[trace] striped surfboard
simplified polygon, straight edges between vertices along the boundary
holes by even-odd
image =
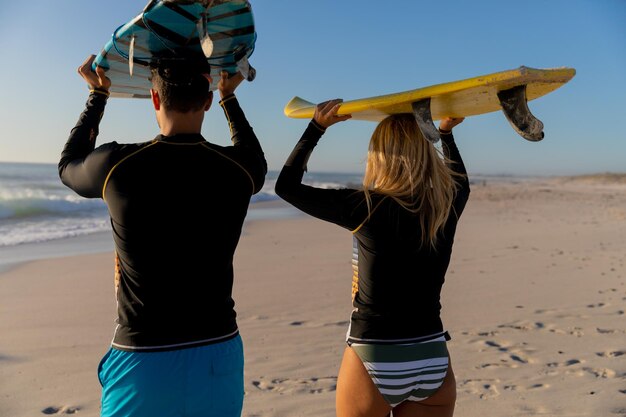
[[[180,0],[151,0],[141,13],[115,30],[111,38],[94,60],[93,68],[101,65],[112,82],[110,90],[112,97],[149,98],[151,85],[149,80],[151,63],[154,55],[164,51],[192,50],[204,53],[211,67],[211,75],[215,81],[223,69],[231,73],[241,71],[250,82],[254,77],[255,71],[248,63],[248,59],[253,53],[256,40],[256,34],[253,15],[249,0],[204,0],[200,1]],[[217,82],[210,87],[215,90]]]

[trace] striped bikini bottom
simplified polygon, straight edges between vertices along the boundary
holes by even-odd
[[[449,356],[445,336],[435,339],[412,344],[396,344],[390,345],[350,343],[352,347],[363,363],[372,380],[387,402],[393,407],[404,401],[419,401],[429,398],[440,388],[447,373],[449,362]]]

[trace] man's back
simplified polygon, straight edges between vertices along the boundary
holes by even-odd
[[[123,157],[129,151],[121,147],[113,161],[123,158],[109,173],[104,192],[111,218],[116,250],[119,262],[119,286],[118,290],[119,324],[113,344],[116,348],[169,346],[217,339],[234,334],[237,329],[231,294],[233,279],[232,261],[250,199],[256,188],[250,173],[257,172],[255,181],[262,184],[263,179],[250,163],[253,158],[249,150],[232,147],[224,148],[209,144],[199,135],[179,135],[172,137],[158,137],[148,145],[143,145],[129,156]]]
[[[240,417],[243,403],[243,343],[238,331],[232,297],[233,259],[251,196],[263,187],[267,166],[262,149],[233,92],[244,78],[240,73],[230,75],[223,71],[217,85],[223,109],[230,128],[233,146],[223,147],[206,142],[200,133],[205,112],[210,109],[213,99],[206,57],[190,57],[176,54],[151,63],[152,84],[151,97],[161,134],[150,142],[126,145],[110,142],[95,148],[99,124],[105,109],[111,83],[102,68],[91,69],[94,55],[87,59],[77,72],[87,81],[91,91],[86,106],[64,147],[59,164],[59,174],[63,183],[83,197],[104,199],[109,209],[116,252],[116,292],[118,304],[118,324],[111,347],[100,362],[98,375],[102,388],[102,416],[111,417],[170,415],[214,417]]]
[[[230,122],[234,145],[225,147],[209,143],[200,134],[158,135],[153,141],[136,144],[107,143],[93,150],[77,145],[88,140],[85,136],[100,119],[89,116],[103,112],[105,99],[93,94],[80,121],[68,140],[60,162],[60,174],[64,183],[82,195],[89,197],[103,196],[110,214],[116,253],[116,272],[118,307],[118,323],[113,342],[115,348],[134,351],[168,349],[213,343],[237,335],[234,305],[231,295],[233,282],[233,258],[251,196],[262,188],[266,169],[265,161],[259,142],[234,97],[227,97],[221,103]]]

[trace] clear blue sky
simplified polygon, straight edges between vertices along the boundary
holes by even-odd
[[[295,94],[315,102],[337,97],[347,100],[402,91],[524,66],[536,68],[573,67],[578,72],[572,81],[551,94],[529,103],[532,111],[545,125],[545,139],[538,143],[527,142],[515,133],[500,112],[470,117],[455,132],[470,173],[552,175],[626,171],[626,78],[626,0],[429,1],[413,0],[376,1],[364,0],[251,0],[259,38],[250,61],[257,70],[257,80],[242,85],[237,93],[250,121],[264,146],[270,169],[279,170],[308,121],[284,117],[283,107]],[[0,161],[39,162],[56,163],[63,145],[87,98],[86,86],[75,70],[89,54],[99,52],[115,28],[141,12],[146,0],[33,0],[0,2]],[[330,128],[308,164],[311,171],[362,172],[367,144],[375,123],[371,122],[351,121]],[[110,99],[101,127],[99,144],[107,141],[130,142],[150,140],[159,132],[149,100]],[[203,132],[207,139],[220,144],[229,144],[229,134],[220,108],[210,109]]]

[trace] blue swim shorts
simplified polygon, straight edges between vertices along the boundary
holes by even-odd
[[[240,417],[242,410],[244,393],[243,374],[244,365],[242,337],[237,336],[224,342],[191,348],[160,352],[129,352],[111,348],[105,355],[99,365],[98,375],[102,388],[101,417]]]

